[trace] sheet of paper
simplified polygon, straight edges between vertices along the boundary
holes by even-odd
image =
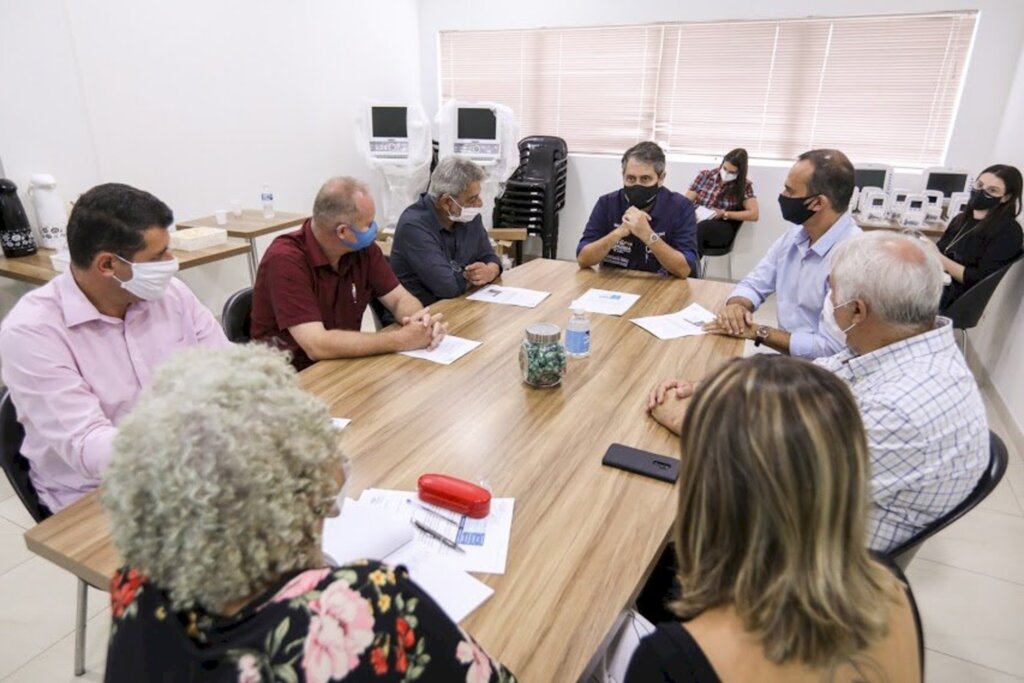
[[[468,300],[479,301],[530,308],[534,308],[550,295],[550,293],[541,291],[522,288],[493,285],[489,285],[467,297]]]
[[[703,330],[703,325],[714,320],[715,315],[698,304],[694,303],[675,313],[665,315],[635,318],[630,321],[646,330],[660,339],[665,340],[706,334]]]
[[[445,365],[449,365],[480,346],[483,342],[469,340],[447,334],[436,349],[429,351],[425,349],[401,352],[401,355],[422,359]]]
[[[492,589],[446,560],[413,542],[416,532],[406,511],[397,513],[385,508],[346,498],[340,516],[325,519],[322,546],[324,553],[332,564],[339,566],[361,559],[379,560],[391,565],[404,564],[409,570],[411,577],[435,599],[449,617],[458,623],[493,594]],[[425,518],[430,513],[422,513]]]
[[[592,288],[577,299],[570,303],[569,308],[581,308],[586,311],[592,313],[618,316],[623,314],[639,299],[641,295]]]
[[[696,218],[698,222],[706,220],[715,217],[716,213],[714,210],[703,206],[696,206],[695,209]]]
[[[341,431],[345,429],[353,420],[346,418],[334,417],[331,418],[332,427],[337,431]]]
[[[425,590],[454,622],[460,622],[493,594],[494,590],[466,572],[453,566],[452,562],[420,550],[415,543],[409,543],[388,557],[386,563],[395,566],[401,564],[409,570],[410,578]]]
[[[413,539],[415,530],[409,522],[408,516],[346,498],[340,516],[325,518],[322,542],[322,550],[338,566],[360,559],[383,560]]]
[[[514,498],[492,498],[490,514],[486,518],[476,519],[423,503],[414,492],[379,489],[365,489],[360,497],[360,502],[379,507],[397,514],[404,514],[407,520],[415,519],[438,533],[456,541],[461,550],[454,550],[432,536],[414,529],[413,548],[403,548],[403,553],[424,553],[443,558],[451,562],[458,569],[473,572],[504,574],[506,565],[514,506]],[[427,513],[423,508],[433,511]]]

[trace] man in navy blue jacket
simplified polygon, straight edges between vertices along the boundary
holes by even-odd
[[[665,154],[655,142],[642,142],[627,150],[622,159],[623,188],[602,196],[597,201],[577,248],[577,259],[580,266],[586,268],[597,264],[672,275],[681,278],[698,275],[698,264],[695,209],[692,203],[682,195],[663,187],[665,175]]]
[[[502,271],[499,257],[494,253],[481,218],[481,182],[486,174],[478,165],[463,157],[451,156],[442,160],[433,171],[427,193],[402,213],[397,224],[390,259],[393,270],[404,286],[426,306],[440,299],[458,297],[470,286],[484,285],[496,279]]]

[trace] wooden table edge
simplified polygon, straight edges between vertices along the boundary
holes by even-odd
[[[225,229],[230,237],[240,238],[248,241],[267,234],[285,230],[302,225],[309,216],[304,215],[300,217],[286,219],[280,223],[248,230],[234,229],[229,226],[218,226],[215,221],[215,217],[211,216],[202,218],[193,219],[183,222],[176,223],[177,229],[189,229],[197,227],[216,227]]]
[[[249,254],[250,246],[249,241],[230,237],[226,243],[212,247],[192,252],[181,250],[174,250],[175,255],[179,258],[180,269],[184,270],[239,255]],[[194,256],[186,261],[182,261],[182,256]]]
[[[28,530],[24,534],[27,549],[36,555],[51,562],[94,587],[105,592],[109,592],[111,576],[105,576],[87,567],[75,564],[64,556],[46,546],[43,542],[38,540],[31,535],[34,530],[38,529],[39,524]]]

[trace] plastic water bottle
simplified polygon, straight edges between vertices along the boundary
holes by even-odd
[[[570,319],[566,327],[565,338],[566,353],[571,357],[580,358],[588,356],[590,351],[591,323],[584,310],[579,308],[574,308]]]
[[[268,184],[264,184],[261,195],[262,209],[263,217],[268,219],[274,217],[273,198],[273,194]]]

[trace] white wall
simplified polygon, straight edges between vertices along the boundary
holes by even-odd
[[[0,154],[7,174],[23,191],[32,173],[54,173],[66,198],[74,197],[99,182],[121,181],[146,189],[170,204],[178,220],[205,215],[237,198],[255,208],[263,182],[272,185],[278,210],[308,211],[319,185],[330,175],[349,174],[369,178],[369,171],[354,149],[352,123],[362,97],[399,101],[417,98],[420,86],[416,0],[380,0],[371,4],[317,0],[283,3],[266,0],[181,0],[169,4],[126,0],[0,0],[0,63],[6,65],[0,117]],[[217,314],[229,293],[249,283],[245,257],[187,270],[181,276]],[[27,287],[1,280],[0,316]],[[27,212],[34,221],[33,210],[23,193]]]

